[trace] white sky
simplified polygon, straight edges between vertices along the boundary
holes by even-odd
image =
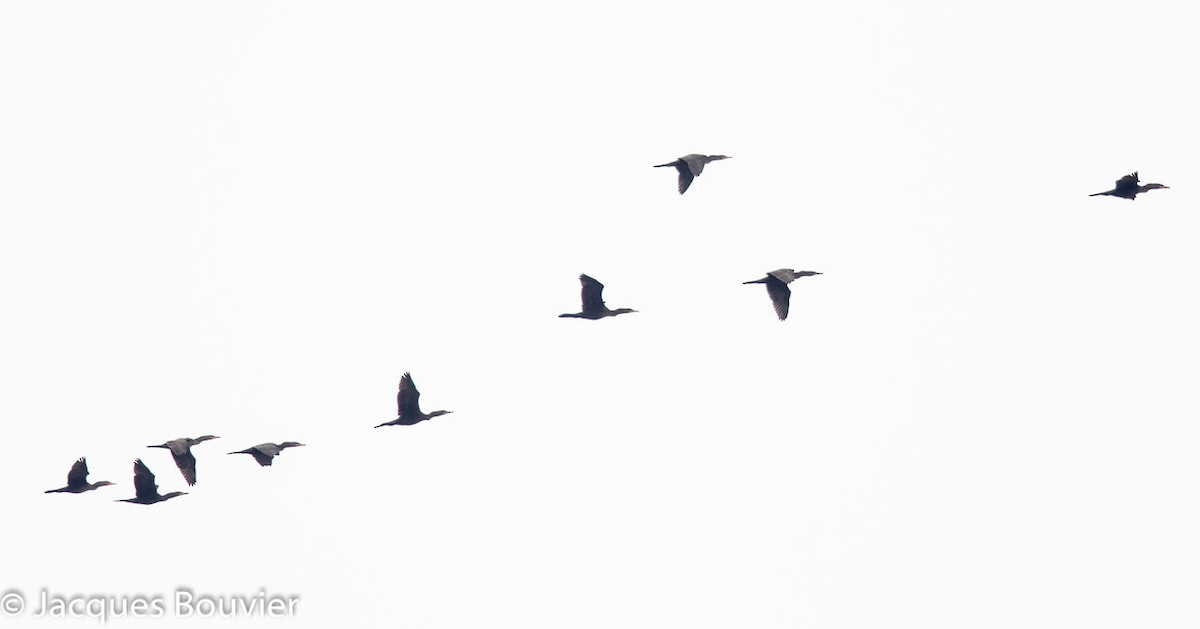
[[[298,627],[563,628],[1196,627],[1200,555],[1197,477],[1197,193],[1196,11],[1183,3],[810,3],[425,3],[276,2],[7,3],[0,8],[0,187],[4,338],[0,493],[6,517],[0,589],[69,594],[299,593]],[[164,492],[187,488],[165,452],[143,446],[207,432],[223,438],[197,446],[199,482],[190,495],[151,508],[110,502],[132,496],[132,459],[144,456]],[[456,412],[412,428],[372,429],[393,416],[396,381],[411,370],[426,409]],[[790,320],[776,321],[763,287],[740,285],[780,266],[826,273],[795,282]],[[579,310],[579,272],[605,282],[607,305],[641,312],[598,322],[555,318]],[[680,197],[671,171],[650,167],[690,152],[725,153]],[[1131,171],[1173,187],[1135,200],[1087,197]],[[120,483],[82,496],[51,495],[77,456],[88,456],[93,479]],[[264,469],[227,451],[284,439],[307,443]],[[216,620],[186,626],[260,626],[263,622]]]

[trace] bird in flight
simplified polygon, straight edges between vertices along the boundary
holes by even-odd
[[[672,162],[658,165],[653,167],[674,167],[678,172],[678,190],[681,195],[688,189],[694,178],[700,175],[708,162],[730,159],[728,155],[717,155],[688,154]]]
[[[638,311],[628,308],[621,308],[614,310],[607,308],[602,297],[604,285],[584,273],[579,276],[582,287],[581,291],[582,311],[578,313],[567,313],[559,315],[560,318],[581,318],[595,320]]]
[[[412,425],[431,418],[451,413],[453,411],[441,410],[424,413],[419,409],[419,400],[420,394],[412,380],[410,373],[406,372],[401,378],[397,395],[398,415],[396,419],[377,425],[376,428],[385,426],[398,425]]]
[[[769,273],[763,278],[745,282],[743,284],[752,284],[759,283],[766,284],[767,291],[779,320],[786,320],[789,311],[791,291],[787,285],[799,277],[819,275],[822,273],[810,271],[795,271],[791,269],[778,269]]]
[[[205,441],[220,438],[212,435],[205,435],[194,439],[185,437],[168,441],[162,444],[147,446],[153,448],[169,449],[175,462],[190,487],[196,484],[196,460],[189,448]]]
[[[153,504],[186,494],[186,492],[173,492],[163,495],[158,492],[154,475],[140,458],[134,461],[134,482],[136,497],[131,499],[121,499],[117,501],[141,504]]]
[[[57,489],[47,490],[43,493],[81,493],[114,484],[108,481],[100,481],[93,483],[87,483],[87,477],[89,473],[85,458],[80,458],[73,465],[68,474],[67,486]]]
[[[271,466],[273,458],[281,453],[282,450],[291,447],[298,447],[306,445],[298,442],[287,441],[279,444],[269,442],[256,445],[240,451],[231,452],[227,454],[236,454],[240,453],[249,454],[257,461],[260,466]]]
[[[1095,193],[1088,196],[1101,196],[1103,195],[1114,196],[1131,200],[1135,200],[1136,196],[1141,193],[1156,189],[1168,189],[1168,186],[1157,183],[1150,183],[1139,185],[1139,179],[1138,174],[1136,171],[1121,178],[1115,182],[1115,187],[1111,190]]]

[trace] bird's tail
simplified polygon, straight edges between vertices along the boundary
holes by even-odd
[[[1099,196],[1107,194],[1107,192],[1099,192],[1101,193],[1097,193],[1089,194],[1089,196]]]
[[[743,282],[743,284],[765,283],[766,283],[767,279],[768,278],[762,278],[760,279]]]
[[[673,163],[669,163],[657,165],[653,166],[655,167],[671,167],[675,166],[675,162],[671,162]]]

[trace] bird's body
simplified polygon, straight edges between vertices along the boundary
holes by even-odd
[[[162,444],[148,446],[146,447],[168,449],[171,453],[174,460],[189,486],[196,485],[196,461],[190,450],[191,447],[208,440],[220,438],[212,435],[205,435],[197,438],[181,438],[168,441]]]
[[[1138,174],[1136,171],[1121,178],[1115,182],[1114,189],[1107,191],[1095,193],[1088,196],[1114,196],[1131,200],[1135,200],[1137,195],[1155,189],[1167,189],[1168,186],[1156,183],[1139,184],[1139,179]]]
[[[227,454],[236,454],[241,453],[250,454],[260,466],[271,466],[273,458],[278,455],[283,450],[290,447],[298,447],[306,445],[301,443],[288,441],[279,444],[267,442],[239,451],[231,452]]]
[[[450,413],[453,411],[441,410],[424,413],[419,409],[419,398],[420,394],[412,380],[410,373],[406,372],[401,378],[397,395],[398,415],[397,419],[377,425],[376,428],[385,426],[398,425],[412,425],[431,418]]]
[[[578,313],[567,313],[559,315],[560,318],[581,318],[594,320],[638,311],[626,307],[613,310],[607,308],[602,298],[604,285],[584,273],[579,276],[582,287],[581,291],[582,311]]]
[[[654,167],[674,167],[678,172],[678,190],[681,195],[688,189],[694,178],[700,175],[707,163],[730,158],[730,156],[718,155],[688,154],[668,163],[658,165]]]
[[[89,473],[85,458],[80,458],[73,465],[68,475],[67,485],[57,489],[47,490],[43,493],[81,493],[114,484],[108,481],[100,481],[93,483],[88,483],[86,479]]]
[[[186,494],[186,492],[171,492],[165,495],[158,492],[154,475],[140,458],[134,461],[134,484],[136,494],[135,498],[117,500],[119,501],[140,504],[153,504]]]
[[[765,284],[779,320],[786,320],[789,311],[791,291],[787,285],[799,277],[819,275],[822,273],[810,271],[795,271],[791,269],[778,269],[769,273],[763,278],[745,282],[744,284],[760,283]]]

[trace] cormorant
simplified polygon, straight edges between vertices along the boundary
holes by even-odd
[[[419,398],[420,394],[412,380],[410,373],[406,372],[401,378],[397,395],[398,413],[397,419],[377,425],[376,428],[393,425],[412,425],[431,418],[450,413],[453,411],[441,410],[424,413],[419,410]]]
[[[789,310],[791,292],[787,285],[799,277],[818,275],[822,273],[810,271],[795,271],[791,269],[778,269],[768,273],[765,278],[744,282],[744,284],[765,283],[777,316],[781,321],[787,318]]]
[[[181,438],[168,441],[162,444],[146,446],[152,448],[162,448],[170,450],[174,460],[189,486],[196,485],[196,461],[190,450],[191,447],[205,441],[220,438],[212,435],[205,435],[197,438]]]
[[[1106,195],[1119,197],[1131,200],[1135,200],[1137,194],[1146,192],[1155,189],[1168,189],[1168,186],[1156,183],[1150,183],[1139,185],[1139,179],[1137,171],[1123,177],[1116,181],[1114,189],[1089,195],[1090,196],[1097,196]]]
[[[719,155],[688,154],[672,162],[658,165],[653,167],[673,167],[679,172],[678,183],[678,190],[681,195],[688,189],[694,178],[700,175],[707,163],[730,158],[729,156]]]
[[[89,473],[85,458],[80,458],[73,465],[68,475],[67,484],[65,487],[45,491],[44,493],[58,493],[62,492],[71,493],[81,493],[114,484],[108,481],[100,481],[93,483],[88,483],[86,479]]]
[[[581,313],[568,313],[559,315],[560,318],[582,318],[594,320],[616,315],[637,312],[635,309],[621,308],[614,310],[607,308],[602,298],[603,284],[585,274],[578,276],[582,286],[581,292],[582,308]]]
[[[154,475],[140,458],[134,461],[134,481],[136,497],[131,499],[121,499],[117,501],[141,504],[152,504],[168,500],[172,498],[186,494],[186,492],[173,492],[163,495],[159,494]]]
[[[242,453],[249,454],[257,461],[260,466],[270,466],[274,457],[278,455],[283,450],[290,447],[297,447],[306,445],[301,443],[288,441],[279,444],[271,443],[264,443],[253,446],[244,450],[227,453],[232,454]]]

